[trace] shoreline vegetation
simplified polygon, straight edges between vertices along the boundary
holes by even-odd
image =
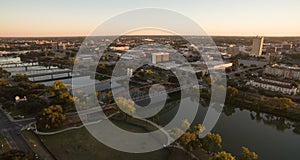
[[[227,97],[226,105],[234,106],[238,108],[244,109],[248,109],[250,111],[255,111],[261,113],[265,113],[280,117],[283,117],[292,121],[300,121],[300,106],[290,98],[284,97],[269,97],[262,95],[254,96],[251,93],[238,91],[238,93],[233,97]]]
[[[270,114],[274,116],[282,117],[292,121],[300,122],[300,105],[294,101],[293,100],[293,99],[287,96],[282,96],[282,95],[271,97],[260,94],[259,93],[255,94],[249,91],[244,91],[241,89],[236,88],[229,85],[227,88],[227,93],[224,108],[228,107],[233,108],[231,107],[235,108],[246,109],[250,111],[254,111],[260,113],[265,113]],[[208,106],[210,99],[211,94],[209,90],[205,89],[200,89],[201,100],[200,103],[205,106]]]

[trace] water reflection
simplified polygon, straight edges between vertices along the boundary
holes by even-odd
[[[217,124],[213,130],[214,133],[218,133],[222,136],[223,144],[223,149],[234,154],[239,154],[241,146],[246,146],[257,153],[261,159],[265,159],[280,160],[285,159],[294,160],[298,159],[299,152],[298,149],[300,145],[300,122],[287,120],[286,118],[275,116],[268,114],[251,111],[233,106],[226,105],[220,118]],[[169,108],[159,116],[159,121],[162,123],[169,120],[177,112],[176,107],[176,103],[178,103],[178,99],[174,98],[170,103],[171,108]],[[200,105],[198,111],[197,116],[193,124],[201,123],[208,108],[204,105]],[[183,101],[189,101],[189,103],[198,103],[188,98]]]
[[[291,121],[283,117],[274,116],[270,114],[252,111],[251,113],[250,111],[250,118],[251,120],[255,120],[258,123],[262,123],[265,125],[271,126],[277,130],[278,131],[282,132],[288,129],[288,130],[292,129],[294,133],[299,134],[300,134],[300,122],[295,121]],[[226,105],[223,110],[224,115],[229,116],[233,115],[233,114],[237,112],[234,110],[238,109],[231,105]],[[240,108],[241,112],[243,109]]]

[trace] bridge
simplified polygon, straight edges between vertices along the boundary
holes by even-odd
[[[166,94],[177,92],[183,90],[184,90],[195,87],[196,85],[191,84],[183,86],[174,88],[173,88],[166,90],[146,95],[145,94],[136,96],[133,96],[132,99],[133,100],[136,102],[140,101],[147,100],[151,97],[155,97],[160,96]],[[79,114],[88,114],[101,110],[113,109],[112,108],[117,104],[113,103],[111,104],[107,104],[100,107],[95,107],[90,109],[86,109],[81,111],[76,112]],[[117,95],[119,96],[117,97],[122,96],[123,93]]]
[[[167,94],[176,92],[190,88],[191,88],[197,85],[198,84],[190,84],[173,88],[168,89],[150,94],[146,94],[141,90],[145,89],[149,89],[154,84],[148,84],[148,85],[140,87],[132,88],[128,91],[132,93],[135,91],[141,91],[137,93],[132,95],[132,100],[137,101],[141,101],[149,99],[151,97],[153,97],[165,95]],[[111,82],[114,82],[120,80],[128,79],[130,77],[126,76],[121,76],[121,77],[110,79],[105,80],[94,83],[78,86],[73,86],[75,87],[70,90],[77,90],[94,91],[88,89],[93,89],[93,87],[97,88],[97,86],[107,84],[111,84]],[[127,91],[125,90],[126,91],[122,91],[117,94],[118,97],[122,97],[126,96]],[[174,83],[166,82],[161,82],[163,83],[159,83],[159,85],[174,85]],[[110,86],[108,87],[113,87],[111,86]]]
[[[176,92],[194,87],[197,85],[189,84],[184,86],[169,89],[167,90],[156,92],[151,94],[145,95],[132,96],[132,100],[136,102],[138,102],[150,99],[150,97],[160,97],[165,94]],[[114,109],[114,108],[116,105],[115,101],[114,103],[97,106],[87,109],[79,110],[76,112],[69,114],[71,115],[75,115],[86,116],[87,120],[89,118],[87,117],[93,116],[92,114],[100,113],[101,112],[102,114],[102,111]],[[138,108],[136,109],[142,112],[147,111],[146,108]],[[151,109],[157,109],[156,106],[152,106],[155,108],[148,108]],[[122,96],[122,94],[117,95],[120,96]],[[143,88],[142,86],[141,88]]]
[[[141,101],[149,99],[151,97],[159,97],[163,95],[166,95],[167,94],[176,92],[187,89],[194,87],[196,85],[185,85],[187,86],[182,86],[174,88],[173,88],[163,91],[156,92],[148,95],[144,95],[131,98],[133,99],[131,100],[137,101]]]

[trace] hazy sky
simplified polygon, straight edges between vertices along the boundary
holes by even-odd
[[[0,0],[0,36],[71,36],[86,35],[103,22],[111,17],[127,11],[139,8],[152,7],[169,9],[180,13],[194,20],[205,30],[211,35],[222,35],[237,36],[241,35],[250,36],[258,35],[269,36],[300,36],[300,0],[205,0]]]

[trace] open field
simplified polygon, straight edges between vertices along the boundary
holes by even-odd
[[[186,154],[186,153],[180,150],[170,149],[162,149],[154,152],[141,154],[133,154],[121,152],[110,148],[99,142],[91,135],[87,131],[84,127],[80,129],[73,130],[50,136],[40,136],[41,139],[50,151],[55,155],[57,159],[82,159],[86,160],[103,159],[120,160],[124,159],[137,160],[166,160],[170,159],[175,160],[180,160],[184,159],[186,160],[190,159]],[[115,121],[114,123],[127,129],[131,131],[138,132],[146,132],[143,128],[123,122]],[[116,137],[114,138],[118,139],[121,137]],[[122,143],[121,138],[119,143]],[[153,141],[148,143],[154,143]]]

